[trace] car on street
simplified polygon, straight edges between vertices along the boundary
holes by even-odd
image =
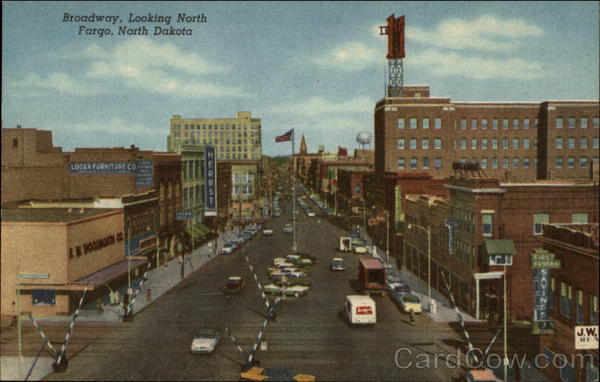
[[[310,211],[307,213],[308,218],[309,217],[314,217],[316,216],[314,212]]]
[[[283,287],[274,283],[269,283],[271,284],[268,284],[263,287],[265,295],[266,294],[272,294],[279,295],[282,293]]]
[[[279,281],[283,283],[287,283],[289,285],[311,285],[312,281],[305,272],[299,272],[276,272],[271,274],[270,277],[275,282]]]
[[[232,254],[233,252],[236,248],[236,244],[231,242],[228,242],[224,244],[221,250],[221,254],[224,255],[228,254]]]
[[[274,233],[272,229],[268,228],[264,228],[263,231],[262,230],[264,236],[270,236],[274,234],[272,233]]]
[[[283,232],[288,233],[292,233],[293,231],[293,226],[291,224],[287,223],[288,224],[285,224],[283,228]]]
[[[245,284],[245,281],[243,277],[239,276],[229,276],[224,287],[224,291],[227,293],[235,293],[241,291],[241,290]]]
[[[411,294],[404,294],[399,297],[399,302],[403,311],[407,313],[411,312],[415,313],[419,313],[422,311],[421,302],[417,295]]]
[[[341,258],[333,258],[330,264],[330,269],[333,271],[343,271],[346,269],[345,266],[344,260]]]
[[[190,350],[192,354],[209,354],[213,352],[219,343],[221,338],[221,334],[218,330],[212,329],[202,329],[195,334],[191,344]]]
[[[230,242],[236,245],[236,246],[240,246],[245,243],[246,239],[239,235],[235,236]]]
[[[307,295],[309,288],[308,286],[298,285],[291,285],[293,286],[286,287],[283,292],[285,296],[289,296],[298,297]]]
[[[367,249],[366,245],[362,244],[352,244],[352,247],[355,254],[365,254],[367,253]]]
[[[388,282],[388,290],[393,293],[404,294],[411,294],[411,290],[409,286],[406,284],[400,281],[401,282],[391,282],[393,283]]]
[[[317,259],[316,257],[309,254],[308,253],[296,252],[295,254],[300,256],[306,259],[310,259],[313,265],[317,263]]]
[[[309,259],[296,254],[288,254],[286,258],[289,262],[299,266],[308,266],[312,265],[312,261]]]

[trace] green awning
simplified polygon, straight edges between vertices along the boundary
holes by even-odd
[[[211,232],[210,228],[202,224],[195,224],[197,225],[192,225],[188,227],[187,228],[188,233],[195,239],[199,238],[203,238],[207,236],[207,234]]]
[[[517,252],[513,241],[508,239],[499,239],[495,240],[489,239],[486,240],[484,245],[487,255],[515,255]]]

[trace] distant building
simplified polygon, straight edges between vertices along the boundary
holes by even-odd
[[[531,181],[537,179],[590,179],[590,167],[598,165],[599,133],[599,101],[548,101],[540,103],[526,102],[455,102],[443,97],[430,97],[429,86],[404,86],[402,97],[381,99],[375,106],[375,129],[374,134],[375,168],[378,173],[393,172],[428,172],[436,178],[446,178],[452,175],[452,162],[479,163],[486,176],[507,181]]]

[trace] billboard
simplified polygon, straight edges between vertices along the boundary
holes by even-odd
[[[217,184],[216,173],[216,156],[214,147],[206,147],[204,153],[205,157],[204,164],[205,199],[205,216],[217,216],[217,199],[216,188]]]
[[[595,326],[577,326],[574,328],[575,340],[575,349],[598,349],[599,345],[598,334],[599,336],[599,328],[596,324]]]
[[[141,187],[153,187],[153,164],[152,160],[139,160],[134,162],[73,162],[69,163],[69,175],[135,175],[136,179],[136,186]]]
[[[393,14],[387,18],[388,53],[386,57],[389,59],[400,59],[405,57],[404,44],[405,15],[396,19]]]

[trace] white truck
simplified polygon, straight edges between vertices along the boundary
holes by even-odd
[[[364,295],[347,295],[345,303],[345,312],[349,323],[355,325],[355,324],[364,325],[372,325],[376,323],[376,306],[375,302],[371,297]]]

